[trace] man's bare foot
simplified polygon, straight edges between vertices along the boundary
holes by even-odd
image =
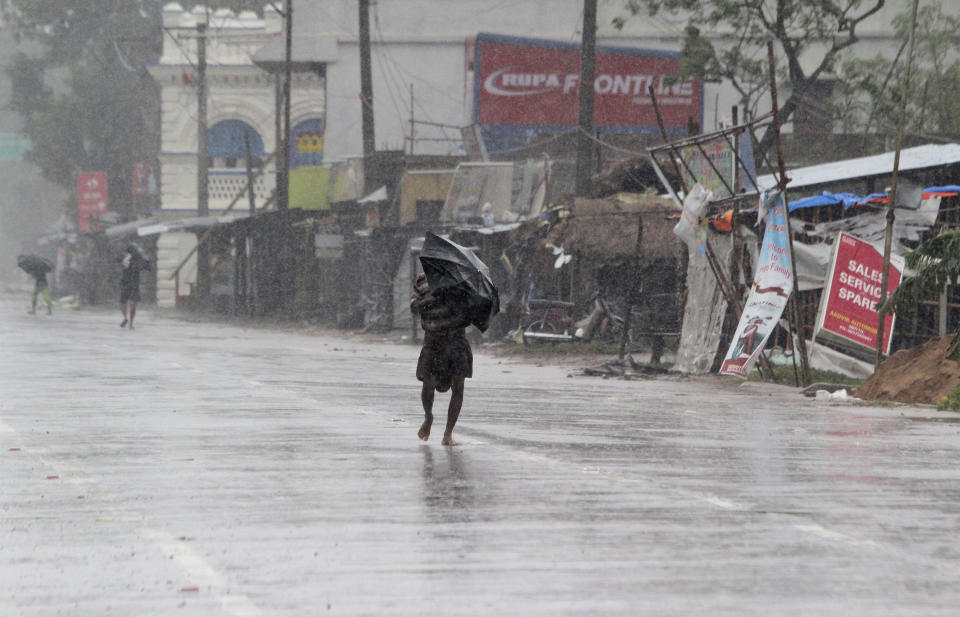
[[[445,435],[441,443],[442,445],[447,446],[457,446],[461,444],[453,439],[452,435]]]
[[[421,440],[426,441],[428,440],[431,430],[432,425],[432,421],[424,421],[420,428],[418,432],[418,436]]]

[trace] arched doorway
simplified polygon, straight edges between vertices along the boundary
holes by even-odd
[[[226,207],[246,185],[247,153],[247,141],[249,141],[250,166],[257,172],[264,158],[264,145],[262,137],[252,126],[241,120],[231,119],[218,122],[208,129],[209,183],[210,206],[214,209]],[[254,190],[256,201],[261,204],[269,196],[266,184],[262,175],[254,180]]]

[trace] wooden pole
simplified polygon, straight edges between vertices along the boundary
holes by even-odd
[[[198,126],[197,159],[197,216],[202,217],[209,216],[209,166],[207,112],[207,80],[206,75],[207,61],[206,54],[207,32],[206,19],[196,25],[197,35],[197,91],[198,103],[197,122]],[[197,244],[197,292],[200,297],[206,297],[209,293],[209,254],[207,245]]]
[[[249,214],[254,215],[256,211],[254,187],[254,175],[252,166],[249,131],[245,131],[244,135],[246,163],[247,190],[249,205]]]
[[[290,146],[291,128],[290,124],[291,110],[292,64],[292,35],[293,13],[293,0],[285,0],[285,48],[283,94],[283,115],[281,141],[282,148],[278,155],[277,161],[282,172],[278,178],[277,197],[277,210],[286,210],[289,206]]]
[[[593,168],[592,160],[593,150],[592,138],[593,130],[595,65],[596,61],[595,49],[597,16],[597,0],[584,0],[583,9],[583,23],[580,65],[578,123],[575,193],[578,197],[591,197],[591,179]]]
[[[789,180],[786,175],[786,171],[780,134],[781,125],[779,115],[775,70],[776,66],[774,52],[773,41],[768,41],[768,61],[770,69],[770,75],[771,97],[773,113],[773,127],[778,160],[779,179],[778,188],[784,201],[785,215],[793,278],[793,297],[792,308],[793,324],[797,334],[797,350],[800,354],[802,379],[803,386],[808,386],[812,382],[806,349],[806,345],[798,302],[799,288],[788,203],[786,195],[786,186]]]
[[[895,150],[892,184],[889,202],[887,207],[885,236],[881,285],[881,302],[887,298],[889,285],[889,272],[898,184],[898,176],[907,98],[910,86],[918,7],[919,0],[914,0],[912,8],[911,25],[906,71],[900,104]],[[877,344],[875,362],[875,370],[879,368],[883,355],[883,338],[886,322],[886,312],[878,311]]]
[[[618,354],[618,359],[622,366],[626,351],[626,347],[629,340],[629,335],[632,324],[632,318],[633,308],[642,289],[641,270],[641,254],[643,234],[643,217],[638,212],[637,234],[631,267],[631,278],[626,303],[626,309],[623,318],[623,329],[619,343]]]
[[[371,163],[375,148],[372,75],[371,60],[369,7],[369,0],[359,0],[359,31],[361,99],[361,122],[363,157],[364,185],[364,195],[372,191],[371,174]]]

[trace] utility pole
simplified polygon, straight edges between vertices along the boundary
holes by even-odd
[[[579,197],[589,197],[591,193],[591,180],[593,164],[592,146],[594,102],[595,50],[597,15],[597,0],[584,0],[583,25],[580,65],[578,125],[575,194]]]
[[[282,130],[280,142],[282,150],[277,158],[278,170],[277,206],[279,210],[287,210],[289,206],[290,139],[291,135],[290,117],[291,113],[292,45],[293,0],[286,0],[285,7],[285,56],[283,90],[283,111]]]
[[[375,151],[375,143],[371,62],[369,10],[369,0],[359,0],[359,31],[362,127],[364,186],[364,190],[366,194],[371,190],[370,171],[371,159]]]
[[[254,216],[256,212],[254,184],[254,175],[252,165],[252,158],[250,146],[250,135],[249,131],[245,131],[244,136],[246,163],[247,188],[249,207],[249,212],[250,216]]]
[[[207,22],[197,23],[197,52],[198,138],[197,166],[198,174],[198,204],[197,213],[199,217],[209,216],[209,171],[207,109],[206,59]],[[206,242],[200,242],[197,248],[197,290],[199,297],[204,298],[209,296],[210,287],[209,266],[209,250]]]
[[[414,155],[415,133],[414,101],[414,86],[412,82],[410,85],[410,121],[409,119],[410,127],[410,154]]]

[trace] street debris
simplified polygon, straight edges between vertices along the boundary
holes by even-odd
[[[639,363],[631,355],[627,355],[624,360],[615,359],[582,369],[581,376],[597,376],[605,378],[615,377],[626,380],[648,378],[654,376],[670,374],[675,372],[663,366]]]

